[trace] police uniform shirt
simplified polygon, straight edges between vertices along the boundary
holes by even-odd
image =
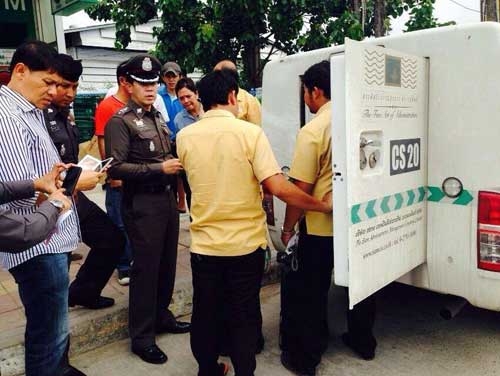
[[[116,113],[107,124],[105,130],[105,144],[107,157],[113,157],[114,159],[108,172],[111,178],[124,180],[125,185],[128,181],[133,181],[137,184],[172,184],[172,175],[164,175],[162,164],[165,160],[173,158],[167,129],[162,115],[152,106],[150,111],[146,111],[131,99],[127,105]]]
[[[300,130],[297,138],[292,165],[290,169],[289,176],[294,179],[314,185],[312,195],[321,201],[324,195],[332,190],[332,170],[331,127],[330,123],[331,115],[331,102],[327,102],[318,111],[315,117]],[[320,236],[333,236],[333,214],[310,211],[306,211],[305,215],[308,234]]]
[[[216,256],[238,256],[252,253],[259,247],[265,247],[267,243],[265,214],[262,205],[260,190],[260,182],[281,172],[267,138],[261,128],[238,119],[230,112],[218,109],[207,111],[199,121],[182,129],[177,135],[177,149],[180,160],[185,169],[192,192],[192,202],[191,209],[192,223],[190,228],[192,253]]]
[[[78,163],[78,154],[79,146],[78,142],[79,134],[78,129],[74,121],[70,119],[69,108],[59,108],[54,105],[50,105],[44,112],[45,121],[48,132],[55,145],[61,159],[65,163]]]

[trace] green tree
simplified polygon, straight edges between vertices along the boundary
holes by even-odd
[[[101,0],[99,4],[86,11],[93,19],[116,21],[116,48],[125,48],[130,42],[130,28],[157,17],[161,20],[162,27],[155,28],[154,32],[157,42],[154,53],[162,61],[175,60],[190,73],[196,67],[208,72],[220,59],[241,60],[243,86],[259,87],[264,65],[277,50],[289,54],[343,43],[345,37],[360,40],[367,36],[381,36],[386,34],[390,26],[389,16],[397,17],[405,11],[410,11],[410,20],[407,25],[408,30],[439,26],[432,16],[434,0],[225,0]]]

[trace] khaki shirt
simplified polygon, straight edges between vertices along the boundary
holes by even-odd
[[[191,231],[191,252],[215,256],[236,256],[248,254],[260,247],[266,247],[266,219],[261,200],[260,183],[271,176],[281,173],[267,138],[260,127],[249,126],[247,122],[237,119],[230,112],[223,110],[210,110],[197,122],[181,130],[177,136],[177,152],[186,172],[192,192],[191,213],[192,218]]]
[[[261,107],[259,102],[257,98],[253,96],[245,90],[241,88],[239,88],[237,99],[239,107],[238,119],[244,120],[257,125],[261,126]]]
[[[326,193],[332,191],[332,158],[331,135],[331,102],[328,102],[319,109],[315,117],[300,130],[297,138],[293,160],[289,175],[293,179],[314,185],[312,195],[321,200]],[[333,213],[326,214],[312,211],[306,211],[305,215],[308,234],[320,236],[333,236]]]
[[[141,106],[130,100],[127,106],[118,111],[109,121],[105,128],[105,138],[106,156],[114,158],[108,171],[108,175],[113,179],[120,179],[124,181],[124,186],[135,184],[172,184],[175,176],[164,175],[162,167],[163,161],[173,158],[167,129],[162,115],[152,107],[151,111],[145,111]]]

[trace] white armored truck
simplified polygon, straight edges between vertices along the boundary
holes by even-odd
[[[311,65],[325,59],[331,60],[334,229],[335,284],[349,287],[350,307],[395,280],[415,286],[463,298],[475,306],[500,311],[500,103],[500,23],[482,23],[433,29],[357,42],[349,40],[343,45],[292,55],[265,65],[263,85],[263,126],[283,171],[287,172],[292,159],[297,131],[312,116],[303,102],[300,75]],[[284,248],[279,238],[285,206],[275,198],[265,194],[265,205],[271,238],[277,249]]]

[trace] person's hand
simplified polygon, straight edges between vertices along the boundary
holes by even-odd
[[[289,231],[283,230],[281,232],[281,240],[286,247],[288,245],[288,243],[295,233],[295,229],[294,231],[293,229]]]
[[[162,169],[165,174],[176,174],[182,170],[183,170],[183,167],[179,160],[180,159],[168,159],[162,163]]]
[[[62,202],[64,206],[60,213],[62,213],[70,209],[71,207],[71,202],[68,197],[63,193],[64,189],[57,189],[46,198],[49,200],[54,199]]]
[[[325,207],[323,211],[321,212],[327,213],[331,213],[333,209],[332,192],[333,191],[330,191],[323,196],[322,201],[324,204],[325,202]]]
[[[109,187],[113,188],[117,188],[122,186],[122,180],[108,179],[108,181]]]
[[[83,170],[81,173],[76,186],[75,191],[86,191],[94,189],[98,183],[100,179],[104,174],[103,172],[98,172],[87,170]]]
[[[34,187],[35,191],[37,191],[49,194],[55,191],[60,187],[61,183],[60,177],[60,173],[65,170],[71,166],[61,163],[56,163],[50,172],[35,180],[34,181]]]

